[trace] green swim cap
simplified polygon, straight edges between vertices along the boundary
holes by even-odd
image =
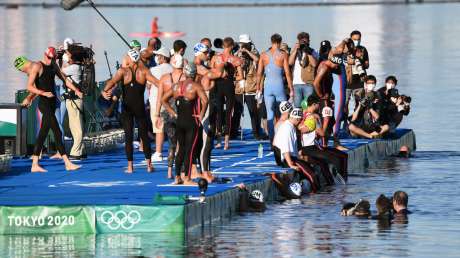
[[[308,108],[307,100],[305,99],[301,101],[301,106],[302,110],[304,110]]]
[[[141,46],[140,42],[136,40],[132,40],[130,43],[130,47],[133,48],[141,48]]]
[[[14,60],[14,64],[15,68],[19,70],[23,68],[24,65],[28,62],[30,61],[24,56],[20,56],[18,57]]]

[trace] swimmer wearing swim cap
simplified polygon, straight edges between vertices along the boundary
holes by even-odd
[[[125,67],[121,67],[110,80],[108,80],[101,94],[106,100],[111,100],[112,94],[112,90],[120,81],[122,84],[123,104],[123,111],[121,115],[125,134],[125,149],[128,162],[126,173],[132,173],[134,169],[133,164],[133,155],[134,121],[135,119],[139,127],[139,134],[142,142],[144,155],[147,165],[147,171],[152,172],[154,168],[151,162],[151,153],[150,140],[148,136],[147,116],[145,111],[144,100],[144,96],[145,88],[151,85],[158,85],[159,80],[153,76],[148,68],[140,62],[140,52],[136,49],[130,49],[125,56],[129,59]]]
[[[202,86],[193,80],[196,73],[196,65],[188,63],[185,67],[182,60],[182,55],[175,54],[171,60],[171,64],[175,69],[179,69],[179,67],[184,66],[183,71],[186,79],[178,82],[165,93],[162,98],[162,104],[170,115],[176,118],[176,136],[178,141],[177,145],[180,147],[176,155],[175,162],[176,175],[174,184],[196,185],[191,178],[193,160],[197,157],[198,146],[197,141],[201,124],[208,105],[208,99]],[[171,105],[171,99],[174,99],[177,108],[175,111]],[[185,171],[185,177],[181,178],[181,171]]]

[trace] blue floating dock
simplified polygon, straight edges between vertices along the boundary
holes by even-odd
[[[281,173],[287,170],[276,166],[267,141],[261,142],[251,140],[231,141],[231,150],[214,149],[211,163],[215,176],[230,178],[232,182],[224,184],[213,183],[208,186],[206,204],[188,200],[183,196],[199,197],[199,192],[197,186],[180,186],[172,185],[172,180],[166,178],[167,168],[167,161],[154,163],[155,173],[147,173],[143,153],[135,152],[135,171],[132,175],[124,173],[127,164],[123,147],[111,152],[92,155],[82,162],[83,169],[73,172],[65,172],[62,160],[42,159],[41,164],[49,171],[45,173],[30,173],[31,159],[16,159],[12,161],[11,171],[0,174],[0,234],[59,233],[99,233],[122,232],[184,232],[192,228],[232,215],[238,206],[238,191],[234,186],[243,183],[250,189],[259,188],[271,199],[276,197],[277,193],[269,178],[262,174],[270,172]],[[411,150],[415,150],[415,134],[410,130],[401,129],[397,131],[398,138],[391,140],[377,140],[343,139],[342,143],[349,148],[349,170],[364,167],[377,160],[397,153],[402,145],[407,145]],[[257,158],[259,143],[264,145],[264,158]],[[245,135],[245,139],[250,139],[250,135]]]

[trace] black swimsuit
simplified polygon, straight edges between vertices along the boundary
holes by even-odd
[[[56,118],[55,113],[56,108],[55,85],[55,81],[56,71],[52,65],[46,65],[42,63],[43,69],[42,74],[35,79],[35,84],[37,88],[43,91],[53,93],[54,96],[52,98],[48,98],[44,96],[39,96],[39,100],[38,107],[42,115],[41,127],[39,133],[37,137],[36,142],[33,153],[34,156],[39,156],[42,150],[44,142],[47,136],[50,128],[53,132],[56,143],[56,147],[58,151],[61,155],[65,155],[65,149],[62,140],[62,133],[59,128],[59,125]]]
[[[176,157],[175,164],[176,176],[180,176],[182,166],[184,166],[186,176],[190,175],[193,162],[196,156],[196,151],[198,147],[199,130],[200,123],[198,117],[200,108],[198,98],[191,100],[186,99],[184,95],[186,91],[186,88],[190,86],[192,82],[191,80],[181,81],[178,85],[180,93],[176,100],[177,111],[176,134],[179,146],[179,150]]]
[[[133,72],[130,68],[132,75],[131,82],[122,86],[122,91],[123,97],[122,106],[123,110],[121,116],[123,126],[125,133],[125,149],[128,161],[133,161],[134,122],[134,117],[138,125],[140,137],[142,141],[144,154],[146,159],[151,159],[151,154],[150,141],[148,137],[148,132],[147,115],[145,110],[144,99],[145,83],[141,84],[136,81],[136,73],[137,69]]]

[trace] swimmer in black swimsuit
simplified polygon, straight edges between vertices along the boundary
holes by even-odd
[[[56,109],[55,82],[55,75],[65,82],[66,86],[75,92],[78,97],[83,97],[82,93],[71,81],[66,79],[66,75],[61,71],[55,62],[56,52],[55,47],[49,47],[45,52],[43,60],[39,62],[31,62],[22,58],[15,59],[15,67],[29,76],[27,84],[27,88],[30,93],[34,95],[39,95],[39,100],[38,107],[42,115],[42,122],[40,130],[36,140],[36,143],[33,151],[31,172],[46,172],[46,170],[39,165],[38,160],[43,147],[44,142],[50,129],[53,131],[57,149],[65,163],[66,170],[78,170],[80,166],[73,164],[67,157],[62,139],[62,135],[56,118],[54,114]]]
[[[171,115],[176,118],[176,133],[179,149],[175,162],[175,171],[176,169],[175,184],[197,185],[191,179],[191,175],[192,165],[198,144],[199,132],[199,128],[204,115],[207,109],[208,101],[206,94],[202,86],[198,83],[194,82],[194,78],[196,74],[196,66],[193,64],[187,64],[184,68],[184,75],[188,78],[184,81],[181,81],[168,91],[164,93],[162,100],[162,104]],[[176,101],[177,113],[171,106],[169,101],[173,97]],[[185,176],[183,180],[181,177],[181,171],[182,165],[185,169]],[[175,54],[172,61],[179,57]]]
[[[110,100],[112,88],[117,85],[118,82],[122,81],[123,83],[122,123],[125,131],[125,149],[128,161],[128,166],[126,173],[133,173],[133,142],[134,118],[138,122],[140,137],[142,141],[145,158],[147,162],[147,172],[153,172],[153,166],[151,163],[151,154],[150,141],[148,137],[147,116],[144,105],[144,93],[147,81],[153,84],[158,84],[159,81],[150,73],[149,69],[139,62],[140,54],[138,50],[132,49],[128,51],[128,55],[133,62],[129,62],[129,67],[123,67],[118,70],[112,79],[107,82],[105,87],[101,94],[105,99]]]

